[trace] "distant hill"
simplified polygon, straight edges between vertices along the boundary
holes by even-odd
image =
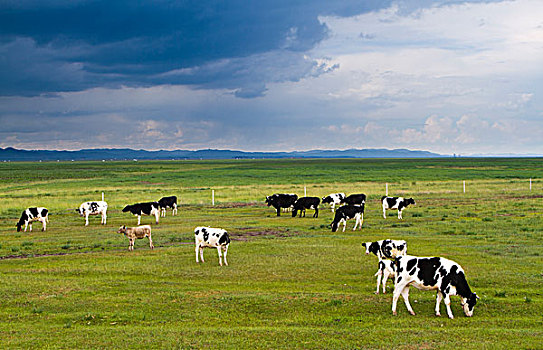
[[[8,147],[4,149],[0,147],[0,161],[46,161],[117,160],[160,160],[183,159],[263,159],[286,158],[422,158],[443,157],[447,156],[425,151],[415,151],[404,149],[359,149],[337,150],[320,150],[285,152],[246,152],[242,151],[209,149],[192,151],[182,150],[164,151],[166,150],[155,151],[124,149],[84,149],[76,151],[23,150]]]

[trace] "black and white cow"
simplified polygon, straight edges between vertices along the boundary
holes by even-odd
[[[415,200],[411,198],[406,199],[402,197],[393,197],[383,196],[381,199],[383,211],[383,216],[386,220],[386,209],[398,209],[398,219],[402,219],[402,212],[409,204],[416,205]]]
[[[330,203],[331,205],[331,210],[333,213],[336,205],[340,206],[341,201],[345,198],[345,193],[333,193],[322,198],[322,203],[325,204]]]
[[[90,215],[101,215],[101,224],[105,225],[107,218],[107,210],[108,206],[105,201],[88,201],[90,202],[85,202],[80,205],[79,209],[74,210],[79,213],[80,216],[85,217],[85,226],[89,225],[88,219]]]
[[[361,244],[365,249],[365,255],[372,253],[378,257],[379,261],[386,259],[394,259],[407,253],[407,244],[405,240],[394,240],[386,239],[373,242],[365,242]]]
[[[346,197],[342,200],[341,201],[342,204],[353,205],[362,205],[366,200],[366,195],[364,194],[352,194]]]
[[[224,264],[228,265],[226,257],[227,257],[228,248],[230,243],[230,239],[228,234],[226,230],[218,228],[202,227],[196,227],[194,231],[195,235],[195,246],[196,262],[199,263],[198,255],[200,254],[201,261],[204,262],[203,250],[204,247],[216,248],[218,252],[219,262],[220,266],[224,265],[223,264],[222,260],[224,260]]]
[[[177,213],[177,197],[175,196],[170,196],[166,197],[163,197],[158,201],[159,207],[161,211],[161,217],[165,217],[166,215],[166,211],[168,208],[172,208],[172,215],[176,215]]]
[[[296,201],[293,206],[292,217],[296,217],[298,211],[300,211],[300,217],[302,217],[302,213],[303,213],[304,218],[306,213],[306,209],[314,209],[315,211],[313,217],[316,218],[318,217],[318,207],[320,203],[320,198],[316,197],[302,197],[297,200]]]
[[[140,225],[141,217],[143,215],[154,215],[156,220],[156,224],[159,224],[159,219],[160,211],[158,202],[147,202],[143,203],[139,203],[131,205],[127,205],[121,212],[130,212],[134,215],[138,217],[138,225]]]
[[[466,280],[465,274],[461,266],[455,262],[445,258],[437,257],[425,257],[403,256],[397,258],[395,262],[396,270],[395,288],[393,296],[392,309],[393,315],[396,315],[396,308],[399,297],[402,296],[406,306],[411,315],[415,314],[409,302],[409,287],[413,286],[421,290],[437,290],[435,311],[437,316],[441,316],[440,311],[440,304],[443,299],[446,306],[449,318],[454,319],[450,306],[450,296],[457,295],[461,298],[461,304],[466,316],[471,317],[478,298],[476,294],[472,292]]]
[[[393,278],[396,276],[395,267],[395,262],[392,260],[385,259],[379,261],[378,266],[378,271],[374,274],[377,278],[377,288],[375,294],[379,294],[379,288],[382,279],[382,291],[384,295],[386,292],[386,282],[389,277]]]
[[[280,212],[281,208],[288,208],[292,207],[298,198],[299,197],[295,194],[274,194],[266,197],[266,204],[269,206],[273,206],[277,211],[277,216],[280,216]]]
[[[40,221],[43,226],[42,231],[46,231],[46,223],[49,223],[48,216],[48,209],[41,207],[32,207],[24,210],[21,215],[20,219],[16,225],[17,229],[17,232],[21,232],[23,224],[24,226],[24,232],[26,232],[28,225],[32,232],[32,221]]]
[[[351,219],[355,219],[355,224],[353,230],[355,230],[359,224],[360,230],[362,227],[364,212],[364,204],[361,205],[346,205],[338,208],[335,213],[334,219],[331,225],[332,232],[336,232],[340,223],[343,223],[343,232],[345,231],[347,220]]]

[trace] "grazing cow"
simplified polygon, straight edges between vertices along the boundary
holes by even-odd
[[[332,194],[331,194],[322,198],[322,202],[323,204],[330,203],[331,205],[331,211],[334,212],[335,206],[340,204],[343,199],[345,198],[345,194],[343,193],[334,193]]]
[[[409,287],[413,286],[421,290],[437,290],[435,311],[437,316],[441,316],[440,311],[440,306],[441,300],[444,300],[449,318],[454,319],[450,306],[450,295],[458,295],[461,299],[461,304],[466,316],[471,317],[478,298],[476,294],[472,292],[466,280],[465,274],[461,266],[455,262],[445,258],[437,257],[425,257],[405,256],[403,257],[398,257],[395,262],[396,270],[396,275],[392,306],[393,315],[397,315],[396,310],[397,301],[401,295],[410,314],[415,316],[415,314],[409,302]]]
[[[296,217],[298,210],[300,211],[300,217],[302,217],[302,213],[303,213],[304,218],[306,213],[306,209],[314,209],[315,211],[313,217],[316,218],[318,217],[318,207],[320,203],[320,198],[316,197],[302,197],[297,200],[296,201],[293,206],[292,217]]]
[[[346,205],[338,208],[335,213],[334,219],[331,225],[332,232],[336,232],[340,223],[343,223],[343,232],[345,231],[347,220],[354,218],[356,221],[353,229],[354,231],[359,224],[360,230],[362,227],[364,211],[364,204],[360,205]]]
[[[161,211],[161,217],[165,217],[166,215],[166,211],[168,208],[172,208],[172,215],[176,215],[177,213],[177,197],[175,196],[168,196],[170,197],[165,197],[161,198],[158,202],[159,207]]]
[[[139,203],[131,205],[127,205],[121,212],[130,212],[138,217],[138,225],[140,225],[141,217],[143,215],[154,215],[156,220],[156,224],[160,223],[159,222],[159,217],[160,211],[158,202],[148,202],[144,203]]]
[[[402,197],[393,197],[383,196],[381,199],[383,211],[383,216],[386,220],[386,209],[398,209],[398,219],[402,219],[402,212],[409,204],[416,205],[415,200],[411,198],[406,199]]]
[[[277,216],[280,216],[280,212],[281,208],[288,208],[292,207],[298,198],[299,197],[295,194],[274,194],[266,197],[266,204],[269,206],[273,206],[277,211]]]
[[[32,207],[24,210],[21,215],[20,219],[16,225],[17,229],[17,232],[21,232],[23,224],[24,226],[24,232],[26,232],[28,226],[30,227],[30,231],[32,231],[32,221],[40,221],[43,226],[42,231],[46,231],[46,223],[49,223],[48,216],[48,209],[41,207]]]
[[[393,240],[387,239],[374,242],[365,242],[361,244],[366,250],[366,255],[372,253],[378,257],[379,261],[386,259],[394,259],[398,257],[407,253],[407,244],[405,240]]]
[[[396,275],[395,270],[395,266],[394,261],[385,259],[386,260],[380,260],[378,266],[378,271],[374,274],[377,278],[377,288],[375,294],[379,294],[379,288],[382,278],[382,290],[384,295],[386,292],[386,282],[389,277],[394,278]]]
[[[136,239],[142,239],[148,237],[149,241],[150,249],[155,249],[153,244],[151,234],[151,225],[145,225],[134,227],[127,227],[123,224],[116,233],[122,233],[129,238],[129,251],[134,251],[134,243]]]
[[[108,206],[105,201],[94,201],[90,202],[85,202],[80,205],[79,209],[74,210],[79,213],[80,216],[85,217],[85,226],[89,225],[88,219],[90,215],[101,215],[101,224],[105,225],[107,218],[107,210]]]
[[[224,260],[224,264],[228,265],[226,257],[227,257],[227,253],[230,242],[229,236],[226,230],[217,228],[203,227],[196,227],[194,232],[195,234],[195,246],[196,262],[199,263],[198,256],[200,252],[201,261],[204,262],[203,249],[204,247],[217,248],[220,266],[224,265],[223,264],[222,260]]]
[[[342,204],[353,205],[362,205],[366,200],[366,195],[364,194],[352,194],[346,197],[342,200],[341,201]]]

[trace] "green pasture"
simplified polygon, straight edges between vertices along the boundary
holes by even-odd
[[[0,163],[0,348],[103,349],[123,348],[336,349],[542,349],[543,345],[543,159],[394,159],[270,160]],[[435,292],[411,290],[410,299],[417,316],[409,315],[402,300],[398,305],[398,317],[391,316],[392,281],[388,281],[388,293],[375,296],[377,257],[364,255],[360,243],[386,238],[406,239],[410,255],[447,257],[463,265],[470,286],[481,298],[471,319],[463,315],[458,297],[452,297],[453,320],[434,316]],[[351,231],[354,223],[349,221],[346,232],[331,233],[332,212],[322,205],[319,217],[292,218],[289,212],[276,217],[274,209],[264,205],[265,196],[277,192],[304,194],[322,197],[333,192],[368,194],[363,230]],[[155,249],[150,251],[147,240],[137,240],[134,252],[128,252],[128,240],[115,232],[120,225],[136,226],[137,218],[120,211],[126,204],[156,200],[165,195],[177,195],[180,201],[179,215],[162,218],[159,225],[152,225]],[[228,256],[229,266],[219,267],[216,250],[205,250],[206,263],[195,263],[193,228],[202,225],[228,229],[232,239]],[[48,207],[51,220],[45,233],[37,221],[32,232],[16,232],[15,225],[23,209],[32,206]],[[74,210],[84,201],[100,200],[103,192],[109,205],[107,226],[101,226],[99,217],[91,217],[88,228]],[[393,210],[383,219],[379,201],[388,183],[389,194],[415,198],[417,206],[405,209],[401,222]],[[152,224],[150,217],[142,217],[142,224]],[[214,190],[215,206],[210,205]]]

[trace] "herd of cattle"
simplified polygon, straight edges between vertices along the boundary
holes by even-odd
[[[460,297],[464,312],[469,317],[473,315],[473,310],[478,298],[468,285],[462,267],[453,261],[439,257],[419,257],[407,255],[407,242],[403,240],[386,240],[361,243],[367,254],[373,253],[378,258],[377,285],[376,295],[382,282],[382,293],[386,293],[386,282],[389,277],[393,277],[395,282],[392,305],[392,311],[395,316],[397,301],[401,295],[410,314],[415,314],[409,302],[409,287],[413,286],[422,290],[437,290],[435,314],[440,317],[440,304],[443,299],[446,306],[448,317],[454,318],[450,307],[450,296],[456,295]],[[323,197],[299,197],[295,194],[276,194],[266,197],[266,204],[275,208],[279,217],[282,210],[292,210],[292,216],[296,218],[298,211],[301,218],[308,208],[315,211],[313,217],[318,217],[320,203],[330,204],[334,217],[330,226],[333,232],[337,231],[339,225],[343,223],[343,232],[349,219],[355,219],[354,230],[362,228],[366,198],[366,194],[352,194],[346,197],[344,193],[336,193]],[[177,215],[177,196],[168,196],[154,202],[137,203],[125,206],[122,212],[129,212],[138,217],[138,227],[121,226],[117,232],[122,233],[129,239],[129,250],[133,251],[135,240],[148,237],[151,250],[154,247],[151,235],[151,225],[140,225],[142,215],[154,216],[157,225],[159,221],[159,216],[165,217],[167,209],[172,209],[172,215]],[[220,265],[228,265],[226,258],[230,241],[228,233],[225,229],[205,227],[196,227],[194,231],[196,263],[201,259],[204,263],[203,248],[217,248]],[[42,207],[32,207],[24,210],[17,224],[17,231],[21,231],[24,224],[25,233],[28,226],[32,232],[32,221],[40,221],[45,232],[49,211]],[[107,218],[107,203],[103,201],[83,202],[76,211],[85,219],[85,226],[89,225],[89,215],[101,215],[101,224],[105,225]],[[410,205],[416,204],[412,198],[382,196],[381,201],[383,216],[386,220],[386,209],[397,209],[398,219],[402,219],[402,211]]]

